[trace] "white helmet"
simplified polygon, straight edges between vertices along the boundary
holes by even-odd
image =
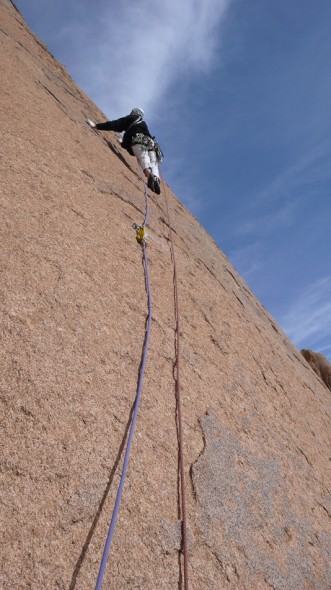
[[[144,111],[140,108],[133,108],[130,114],[131,115],[135,115],[139,117],[144,117]]]

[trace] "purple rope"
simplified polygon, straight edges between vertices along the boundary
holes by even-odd
[[[145,241],[143,239],[142,243],[145,273],[145,277],[148,301],[148,318],[143,349],[141,366],[139,376],[137,391],[127,445],[124,458],[122,473],[111,520],[103,553],[96,585],[94,590],[101,590],[108,556],[114,532],[121,501],[129,459],[133,437],[136,423],[141,395],[150,335],[150,331],[152,319],[152,306],[146,249]],[[144,227],[147,221],[148,211],[148,197],[145,183],[146,211],[144,222]]]

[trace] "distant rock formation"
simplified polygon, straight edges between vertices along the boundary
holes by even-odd
[[[322,354],[318,352],[315,352],[309,349],[302,349],[301,352],[304,357],[308,363],[329,389],[331,390],[331,366],[327,358]]]

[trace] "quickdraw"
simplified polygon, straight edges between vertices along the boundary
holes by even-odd
[[[135,229],[136,233],[136,238],[138,243],[141,244],[144,242],[145,242],[145,227],[143,226],[138,226],[135,222],[133,225],[133,229]]]
[[[155,137],[153,137],[154,143],[154,149],[156,156],[158,162],[161,163],[163,159],[164,155],[159,145],[155,139]]]

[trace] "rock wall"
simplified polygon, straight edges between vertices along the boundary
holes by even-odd
[[[2,445],[1,498],[2,558],[0,579],[3,590],[88,590],[94,588],[117,487],[130,415],[135,396],[145,328],[147,305],[141,246],[136,242],[132,224],[142,222],[145,210],[143,185],[135,160],[120,148],[114,133],[95,133],[84,123],[87,117],[100,121],[105,118],[25,24],[12,2],[0,0],[1,86],[0,286]],[[188,530],[190,590],[325,590],[331,586],[330,559],[330,393],[194,217],[165,185],[173,228],[179,286],[182,349],[181,364]],[[142,399],[122,505],[108,563],[104,587],[119,590],[171,590],[182,587],[178,493],[178,450],[174,391],[175,333],[173,269],[169,245],[164,193],[150,198],[148,255],[153,303],[153,322]]]

